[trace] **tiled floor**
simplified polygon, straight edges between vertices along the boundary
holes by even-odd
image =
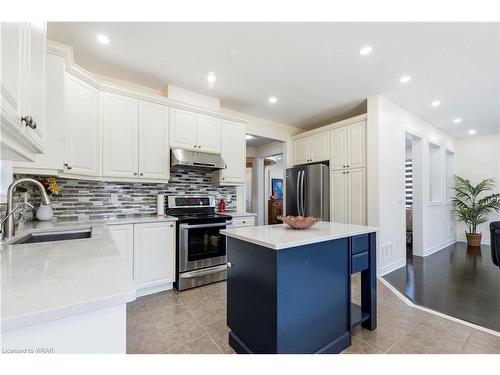
[[[226,286],[224,282],[182,292],[170,291],[140,298],[136,301],[128,305],[127,322],[127,353],[234,353],[227,343],[228,328],[225,323],[226,317]],[[404,303],[386,287],[379,282],[378,287],[378,328],[374,331],[357,328],[353,334],[352,346],[343,353],[379,354],[386,353],[495,353],[500,354],[500,338],[408,306]],[[359,303],[359,278],[353,278],[353,301]]]

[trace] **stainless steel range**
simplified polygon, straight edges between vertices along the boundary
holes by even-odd
[[[167,202],[167,214],[178,218],[177,224],[176,269],[176,279],[175,286],[179,291],[224,280],[226,279],[226,240],[224,235],[220,234],[220,230],[231,224],[231,216],[215,214],[215,198],[211,196],[169,196]]]

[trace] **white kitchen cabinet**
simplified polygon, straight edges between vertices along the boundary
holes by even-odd
[[[8,22],[2,22],[0,27],[1,41],[1,88],[0,92],[1,132],[0,140],[1,158],[5,160],[34,160],[34,155],[44,151],[44,128],[45,54],[46,30],[44,22],[33,23],[21,22],[16,23]]]
[[[101,95],[101,117],[102,139],[103,175],[110,177],[125,177],[131,178],[139,176],[138,155],[138,100],[130,97],[104,92]]]
[[[361,169],[339,170],[331,171],[331,221],[339,223],[345,223],[362,225],[366,225],[366,169],[360,168]]]
[[[170,147],[179,148],[197,151],[197,134],[196,113],[171,107],[170,114]]]
[[[325,132],[294,140],[294,165],[312,163],[328,160],[330,157],[330,141],[329,132]]]
[[[221,153],[221,120],[217,118],[188,111],[175,108],[171,108],[170,113],[170,147],[179,148],[188,150],[212,153]]]
[[[149,289],[164,285],[171,285],[175,280],[175,223],[167,222],[159,223],[134,224],[134,280],[138,289]]]
[[[94,176],[100,176],[100,142],[99,119],[99,93],[97,89],[69,73],[65,73],[65,99],[64,103],[65,121],[65,147],[63,163],[65,174],[70,174]]]
[[[245,183],[246,159],[246,141],[245,126],[244,124],[223,120],[222,123],[222,151],[221,156],[226,164],[226,168],[215,172],[214,171],[215,177],[220,185],[241,185]]]
[[[108,229],[124,261],[129,272],[132,278],[134,274],[134,224],[120,224],[118,225],[108,225]]]
[[[364,121],[355,124],[331,130],[331,147],[332,151],[331,156],[331,162],[330,166],[332,170],[339,170],[353,168],[362,168],[366,166],[366,124]]]
[[[63,157],[65,140],[64,133],[64,80],[65,76],[64,57],[47,52],[46,57],[46,74],[45,97],[45,124],[44,129],[45,149],[43,154],[36,154],[34,162],[14,162],[14,173],[37,174],[48,174],[52,175],[57,174],[59,170],[63,168]]]
[[[169,107],[144,101],[139,101],[139,177],[145,179],[168,180],[170,176],[170,160],[169,137]]]
[[[197,117],[197,141],[198,151],[213,153],[221,153],[221,121],[220,119],[209,116],[198,114]]]

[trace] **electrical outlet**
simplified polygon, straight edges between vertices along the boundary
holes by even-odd
[[[392,243],[387,243],[389,244],[383,244],[381,247],[381,260],[387,259],[392,257],[392,247],[393,249]]]

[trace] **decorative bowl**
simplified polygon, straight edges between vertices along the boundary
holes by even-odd
[[[288,225],[292,228],[298,230],[302,230],[307,229],[311,227],[321,220],[318,218],[310,216],[305,217],[303,216],[278,216],[277,218],[282,221]]]

